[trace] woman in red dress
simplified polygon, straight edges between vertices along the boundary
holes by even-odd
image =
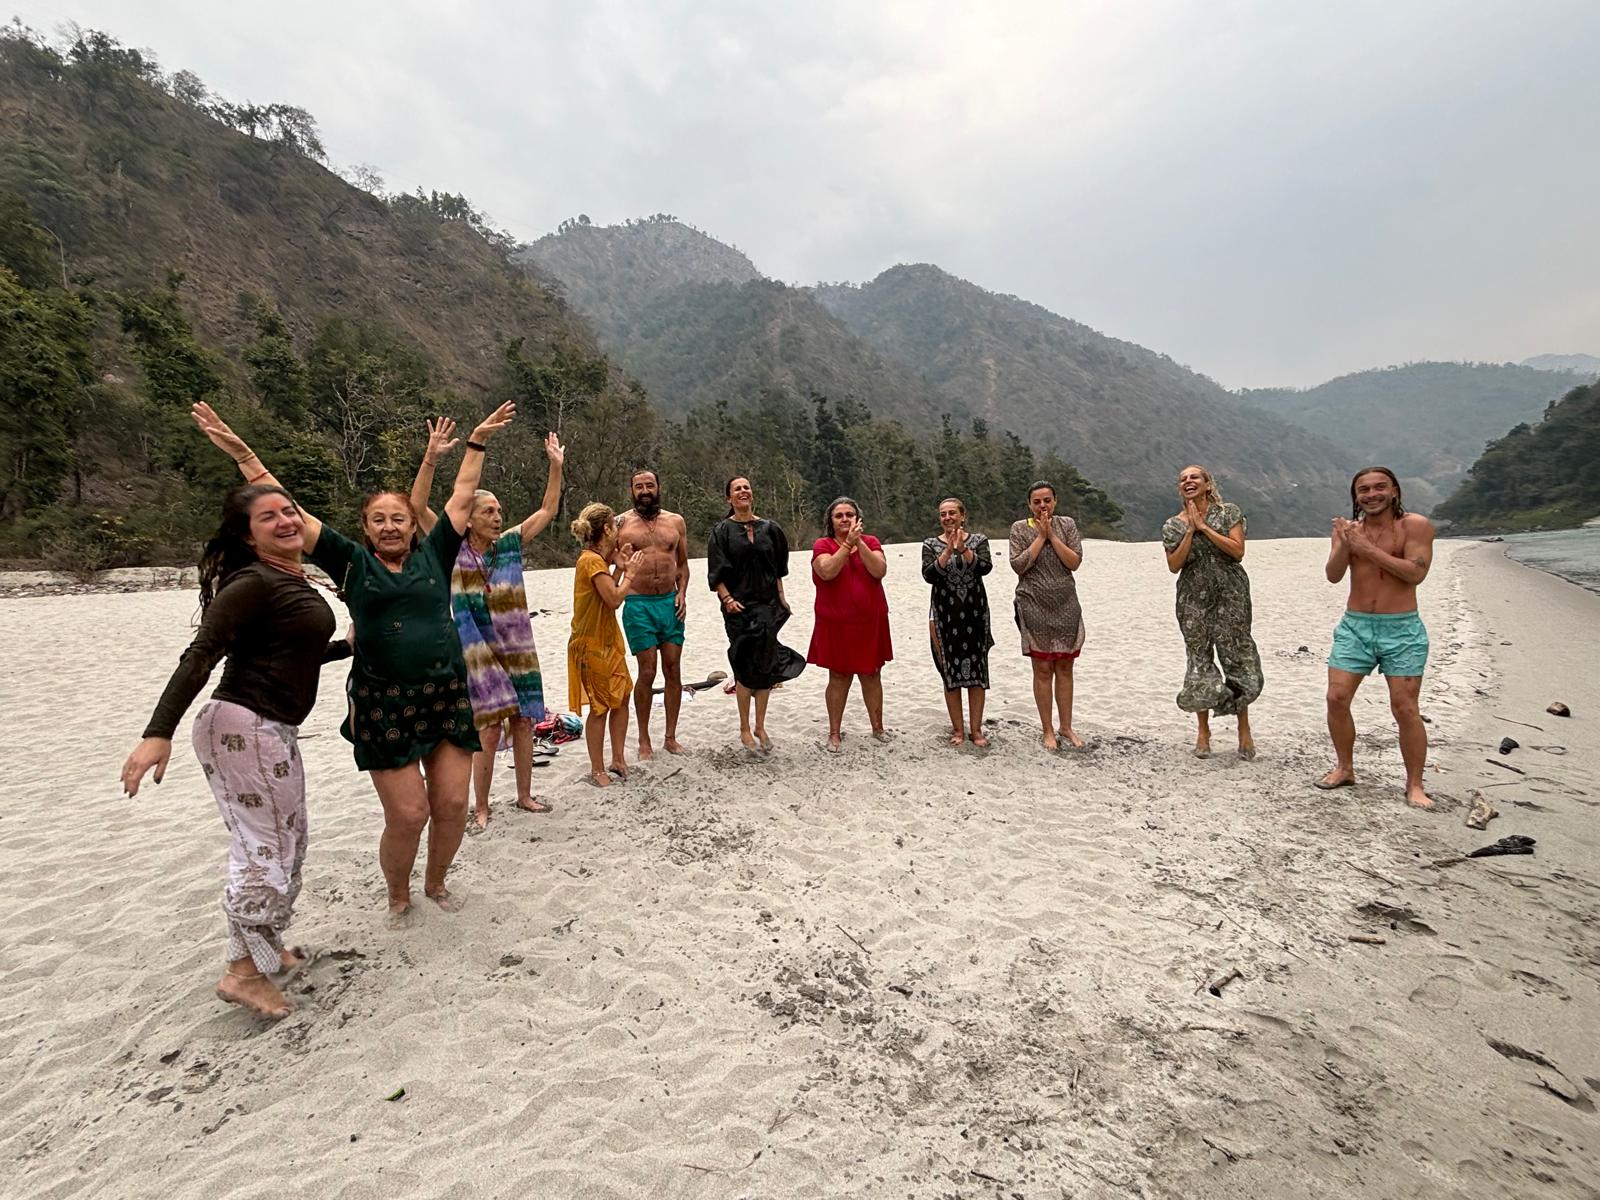
[[[829,724],[827,751],[837,754],[841,748],[841,723],[853,676],[858,678],[875,740],[889,740],[883,724],[883,697],[880,670],[892,657],[887,601],[882,582],[888,566],[879,540],[864,534],[859,505],[846,496],[829,505],[824,524],[828,534],[814,542],[812,565],[816,596],[814,628],[807,661],[830,671],[825,695]]]

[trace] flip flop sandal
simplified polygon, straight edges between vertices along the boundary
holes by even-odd
[[[1313,780],[1313,786],[1324,791],[1347,787],[1353,787],[1355,783],[1354,779],[1347,778],[1331,783],[1326,782],[1322,779]]]

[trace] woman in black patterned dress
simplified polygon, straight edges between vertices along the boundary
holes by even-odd
[[[974,746],[985,750],[990,744],[983,731],[983,712],[989,680],[988,653],[993,644],[988,601],[983,577],[993,569],[987,537],[965,530],[966,510],[961,500],[951,497],[940,502],[938,514],[942,533],[924,540],[922,551],[922,575],[932,586],[930,630],[934,660],[942,678],[951,725],[950,746],[961,746],[965,741],[961,690],[966,689],[970,714],[970,738]]]

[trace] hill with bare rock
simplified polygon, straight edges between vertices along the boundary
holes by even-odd
[[[928,264],[893,267],[868,284],[819,287],[817,297],[852,330],[887,357],[916,365],[949,402],[961,401],[992,426],[1015,431],[1031,445],[1048,447],[1114,493],[1127,512],[1125,525],[1133,536],[1152,537],[1175,508],[1174,481],[1182,466],[1196,461],[1216,473],[1225,494],[1244,505],[1256,535],[1320,534],[1342,501],[1353,459],[1347,449],[1244,404],[1215,383],[1142,346],[1112,338],[1015,297],[991,293]]]

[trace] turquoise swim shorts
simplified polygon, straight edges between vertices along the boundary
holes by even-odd
[[[1331,651],[1326,664],[1331,668],[1362,676],[1369,675],[1376,667],[1385,677],[1420,677],[1424,672],[1429,650],[1428,634],[1416,610],[1398,613],[1366,613],[1347,610],[1334,631]]]
[[[631,654],[635,655],[665,644],[683,645],[685,626],[676,613],[676,592],[655,595],[633,594],[625,595],[621,621]]]

